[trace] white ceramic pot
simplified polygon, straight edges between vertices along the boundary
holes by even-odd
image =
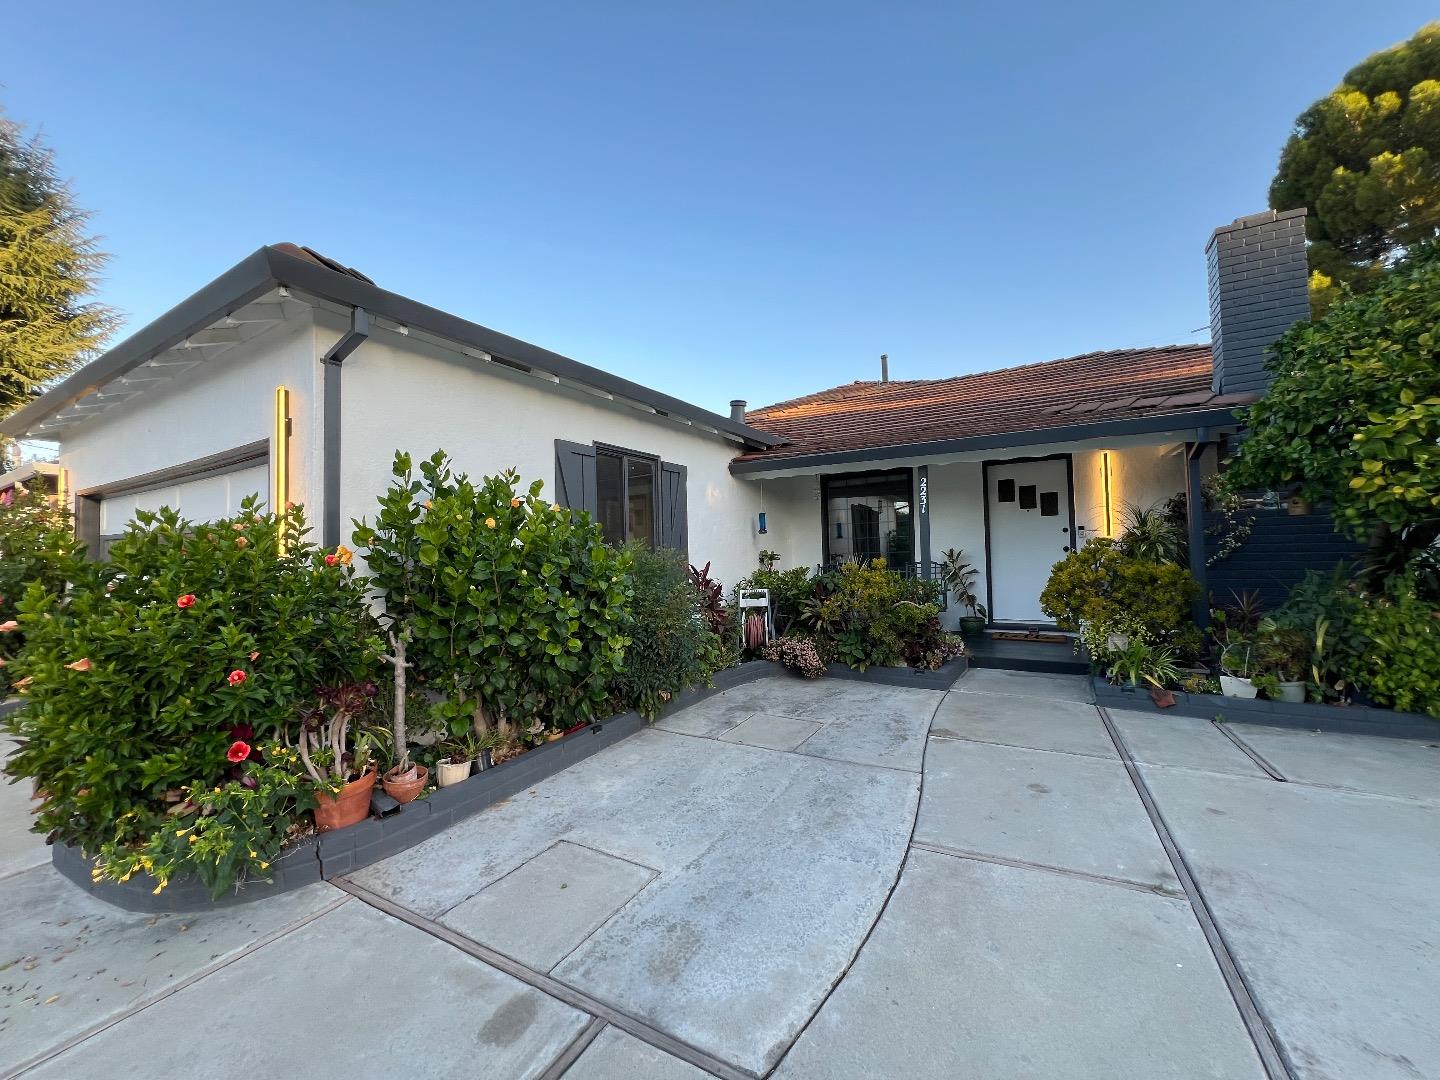
[[[1245,699],[1252,699],[1256,697],[1257,691],[1251,680],[1222,674],[1219,679],[1223,696]]]
[[[440,787],[447,787],[467,779],[471,774],[472,761],[467,760],[459,763],[451,763],[447,761],[439,762],[437,766],[438,783]]]
[[[1279,683],[1278,700],[1293,703],[1304,703],[1306,699],[1306,683],[1302,681]]]

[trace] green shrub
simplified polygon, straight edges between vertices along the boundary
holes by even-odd
[[[1420,594],[1413,572],[1392,579],[1385,595],[1368,599],[1355,614],[1354,626],[1366,643],[1361,669],[1361,684],[1375,701],[1402,711],[1424,712],[1440,719],[1440,607]]]
[[[1348,700],[1357,683],[1365,681],[1367,641],[1357,619],[1366,600],[1349,567],[1342,562],[1328,576],[1311,570],[1291,591],[1285,602],[1273,614],[1272,619],[1277,626],[1304,633],[1312,644],[1311,664],[1303,676],[1309,681],[1312,692],[1322,700]]]
[[[866,564],[850,563],[820,581],[821,591],[808,617],[823,657],[832,658],[863,671],[870,666],[899,666],[909,663],[932,668],[955,654],[958,644],[940,629],[937,604],[933,600],[941,586],[939,582],[907,580],[887,568],[883,559]]]
[[[1057,563],[1041,595],[1041,607],[1063,630],[1078,631],[1098,662],[1106,662],[1115,651],[1107,642],[1139,635],[1150,645],[1171,645],[1181,657],[1192,657],[1200,650],[1200,637],[1191,620],[1191,603],[1199,594],[1199,587],[1187,570],[1172,562],[1161,562],[1129,555],[1118,541],[1096,537]]]
[[[722,661],[721,644],[705,613],[704,598],[692,580],[688,567],[681,554],[667,550],[654,551],[634,542],[626,548],[632,563],[632,616],[627,632],[630,639],[623,666],[610,684],[618,708],[633,708],[652,720],[669,697],[690,686],[707,683]]]
[[[442,451],[420,463],[417,480],[409,454],[396,453],[393,468],[395,481],[381,498],[375,526],[355,522],[355,541],[366,548],[369,569],[384,604],[384,624],[410,634],[409,657],[419,681],[442,697],[436,716],[457,736],[473,726],[511,738],[518,728],[535,738],[600,716],[629,644],[630,555],[605,546],[600,528],[587,517],[542,501],[539,480],[520,493],[514,469],[474,485],[465,474],[455,474]]]
[[[313,788],[286,759],[259,756],[256,745],[284,743],[303,708],[324,688],[366,681],[377,675],[378,631],[345,550],[324,554],[305,541],[302,511],[292,508],[283,519],[290,550],[279,554],[281,519],[259,512],[252,497],[234,519],[196,526],[172,512],[144,513],[111,548],[109,562],[81,567],[64,602],[41,583],[31,584],[20,607],[27,645],[10,667],[30,703],[5,725],[22,743],[7,767],[12,776],[32,778],[45,794],[34,830],[102,856],[101,873],[123,877],[160,833],[195,824],[201,804],[225,802],[225,829],[208,820],[199,831],[207,843],[183,841],[175,859],[148,869],[163,881],[172,873],[192,872],[220,891],[238,876],[263,872]],[[265,800],[269,819],[245,812]]]
[[[84,558],[83,546],[74,539],[67,514],[46,495],[17,484],[9,501],[0,504],[0,660],[7,660],[18,653],[23,642],[23,635],[18,624],[19,605],[30,583],[38,583],[46,593],[59,595]]]

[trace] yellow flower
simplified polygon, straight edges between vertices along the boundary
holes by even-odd
[[[152,890],[152,895],[157,895],[162,892],[166,884],[162,881],[163,882],[158,883],[154,890]]]
[[[496,520],[492,517],[488,517],[485,522],[486,527],[492,530],[496,528]]]
[[[517,508],[521,506],[522,500],[518,497],[512,497],[510,504],[512,508]]]
[[[348,566],[352,563],[354,552],[343,545],[337,546],[335,553],[338,557],[341,563]]]
[[[259,864],[261,870],[269,869],[268,868],[270,864],[266,861],[262,861]]]
[[[551,507],[552,512],[558,512],[562,509],[559,503],[554,503]]]
[[[195,834],[188,835],[188,842],[192,844],[198,842],[198,838]]]

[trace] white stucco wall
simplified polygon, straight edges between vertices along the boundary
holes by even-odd
[[[442,449],[474,479],[514,467],[526,483],[542,479],[547,498],[554,498],[555,440],[605,443],[650,454],[687,467],[690,559],[700,565],[712,562],[712,574],[728,588],[757,565],[758,551],[775,546],[773,535],[759,536],[757,515],[763,504],[759,484],[734,478],[727,467],[740,448],[733,442],[621,405],[579,395],[524,376],[501,372],[485,362],[381,330],[354,352],[344,364],[341,503],[342,533],[348,537],[352,518],[374,517],[377,497],[390,482],[393,453],[402,448],[418,459]],[[321,314],[322,338],[338,336],[344,327]],[[794,517],[773,501],[766,509],[777,523]]]
[[[291,390],[292,439],[291,490],[293,500],[303,502],[318,476],[318,458],[315,453],[316,359],[313,323],[306,309],[255,338],[138,395],[65,432],[60,443],[59,463],[69,472],[69,489],[77,491],[122,481],[272,437],[275,387],[286,384]]]
[[[1125,506],[1146,509],[1184,491],[1185,469],[1183,448],[1173,444],[1168,446],[1133,446],[1109,451],[1111,470],[1111,501],[1114,529],[1117,536],[1123,529]],[[1085,450],[1073,454],[1076,520],[1086,531],[1083,535],[1088,538],[1105,535],[1102,452],[1098,450]]]

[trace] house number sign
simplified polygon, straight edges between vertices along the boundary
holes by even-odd
[[[923,471],[919,478],[919,511],[922,516],[928,515],[928,476]]]

